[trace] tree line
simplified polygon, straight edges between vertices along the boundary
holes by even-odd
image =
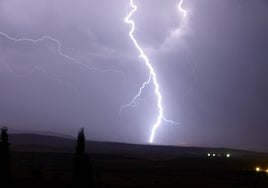
[[[81,187],[86,185],[88,187],[94,187],[93,171],[92,164],[89,154],[85,152],[85,137],[84,130],[83,128],[79,130],[77,137],[76,146],[74,156],[74,163],[73,174],[72,183],[73,187]],[[10,157],[10,145],[8,132],[8,128],[6,127],[2,127],[1,130],[0,154],[0,187],[8,187],[12,185],[11,160]]]

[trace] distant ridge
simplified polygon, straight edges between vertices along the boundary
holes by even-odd
[[[180,157],[207,157],[207,153],[222,153],[220,154],[230,153],[234,156],[249,155],[253,155],[258,153],[248,151],[238,150],[223,148],[216,148],[194,147],[163,146],[144,145],[132,144],[120,143],[106,142],[86,141],[86,149],[89,153],[102,154],[109,154],[125,156],[130,157],[135,157],[153,159],[170,159]],[[73,153],[75,149],[76,140],[75,139],[56,137],[58,136],[52,136],[33,134],[10,134],[11,151],[16,152],[56,152]]]
[[[48,136],[53,136],[62,138],[75,139],[75,137],[65,134],[57,133],[49,131],[36,131],[26,130],[12,129],[13,128],[9,129],[9,133],[12,134],[28,134]]]
[[[20,134],[11,134],[10,133],[9,138],[11,145],[11,151],[15,151],[36,152],[65,152],[69,153],[74,151],[75,143],[75,139],[66,138],[62,138],[57,136],[50,136],[38,134],[30,134],[22,133]]]

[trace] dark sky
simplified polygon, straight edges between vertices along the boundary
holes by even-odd
[[[146,88],[134,107],[128,108],[119,114],[120,107],[131,101],[149,75],[147,69],[138,57],[138,53],[128,35],[130,28],[124,21],[128,10],[128,0],[0,0],[0,31],[14,38],[29,38],[36,39],[48,35],[60,41],[63,53],[74,58],[77,62],[71,61],[58,54],[57,43],[47,39],[38,43],[26,42],[15,42],[0,34],[0,124],[8,126],[11,130],[55,132],[75,136],[80,127],[85,127],[87,139],[135,143],[147,143],[157,115],[156,99],[151,85]],[[264,151],[268,150],[268,0],[185,0],[183,6],[189,13],[184,20],[177,9],[178,0],[136,0],[139,10],[132,16],[136,23],[135,36],[147,54],[157,74],[163,98],[164,113],[167,118],[179,122],[179,126],[163,123],[156,133],[155,144],[162,144],[228,147]],[[179,33],[173,33],[177,28],[181,29]],[[98,70],[88,70],[87,66]]]

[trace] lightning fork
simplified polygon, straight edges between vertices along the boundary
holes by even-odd
[[[134,36],[135,27],[135,23],[133,19],[131,19],[132,15],[136,12],[138,8],[136,4],[134,4],[134,0],[129,0],[130,6],[132,9],[126,17],[125,22],[131,26],[131,29],[129,33],[129,36],[139,53],[139,58],[141,58],[148,69],[149,71],[149,79],[145,82],[143,84],[141,88],[139,89],[139,93],[135,96],[131,102],[123,106],[121,109],[132,106],[140,95],[145,87],[152,82],[155,88],[154,92],[157,98],[157,100],[158,114],[157,119],[153,126],[149,140],[150,143],[153,143],[157,128],[159,127],[162,122],[162,120],[165,121],[169,123],[176,123],[176,122],[169,120],[167,120],[164,116],[163,111],[162,100],[162,96],[160,91],[160,87],[158,82],[156,72],[155,72],[153,67],[141,46],[139,44]]]
[[[85,68],[89,71],[95,71],[103,73],[111,72],[123,74],[121,75],[125,76],[125,73],[121,71],[112,69],[101,69],[93,67],[91,67],[87,65],[82,63],[76,59],[66,54],[62,51],[62,45],[60,41],[50,36],[46,35],[42,37],[37,39],[25,38],[16,38],[12,37],[7,34],[0,31],[0,35],[1,35],[10,40],[16,42],[25,42],[38,43],[47,40],[49,40],[53,42],[57,45],[57,50],[59,55],[68,60],[81,66]]]

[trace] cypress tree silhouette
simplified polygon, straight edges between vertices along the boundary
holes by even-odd
[[[83,128],[79,131],[78,135],[76,149],[76,154],[84,154],[85,152],[85,141],[84,130]]]
[[[2,129],[1,127],[1,134],[0,151],[0,179],[1,185],[2,185],[6,186],[10,181],[10,152],[9,148],[8,133],[7,134],[8,129],[7,127],[3,127]]]
[[[85,153],[85,139],[84,130],[83,128],[79,131],[77,139],[76,150],[74,160],[74,186],[77,187],[81,187],[87,185],[89,188],[89,186],[93,186],[92,177],[92,169],[90,163],[89,157],[87,153]]]

